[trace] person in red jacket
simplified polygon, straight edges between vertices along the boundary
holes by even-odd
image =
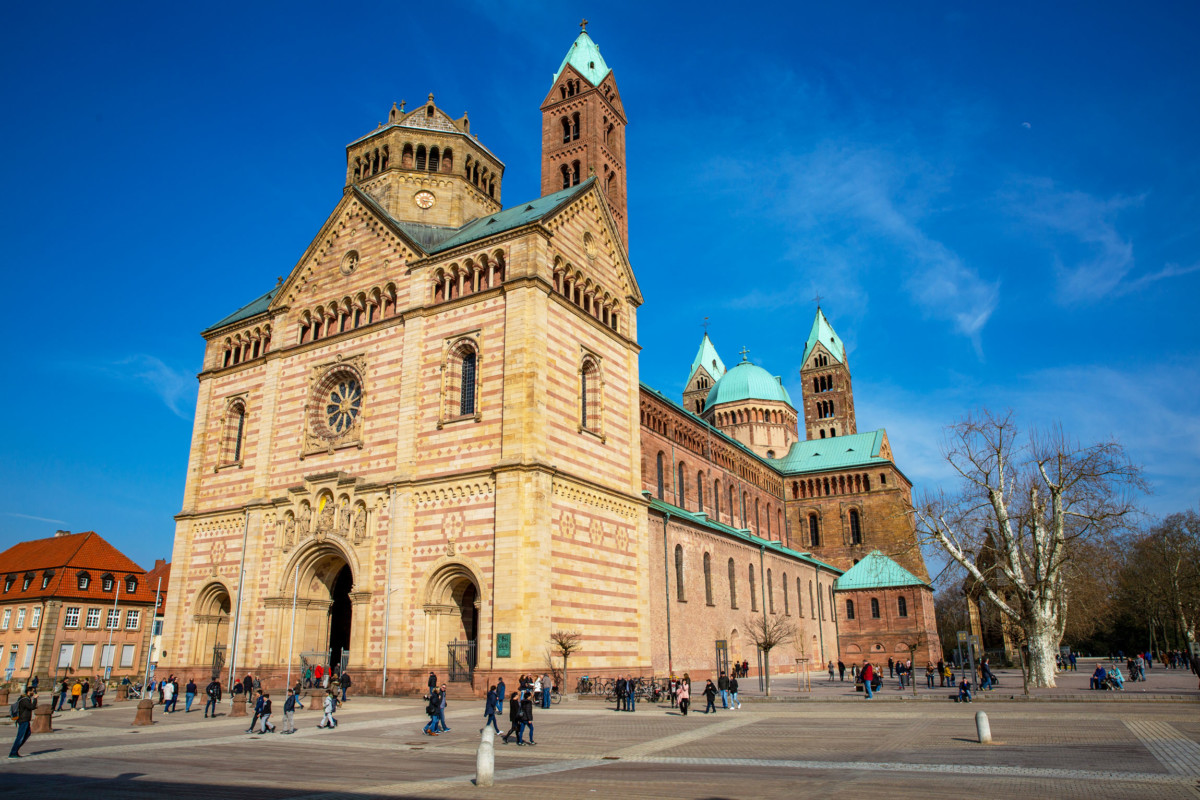
[[[863,680],[864,690],[866,699],[871,699],[873,696],[872,687],[872,683],[874,675],[874,669],[868,660],[864,664],[861,672],[861,676]]]

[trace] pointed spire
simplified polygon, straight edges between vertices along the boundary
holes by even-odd
[[[689,383],[701,365],[714,381],[718,380],[726,373],[726,368],[709,337],[706,331],[697,353],[692,363],[688,378]]]
[[[581,25],[582,30],[573,43],[553,77],[553,81],[557,81],[565,68],[569,64],[593,86],[598,86],[611,71],[600,52],[599,46],[594,42],[586,31],[587,22],[585,19]]]
[[[839,363],[846,364],[846,352],[844,344],[818,305],[818,308],[805,347],[802,362],[806,361],[816,343],[820,342]]]

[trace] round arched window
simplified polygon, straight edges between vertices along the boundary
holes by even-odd
[[[359,421],[363,400],[363,386],[360,378],[355,371],[343,367],[330,372],[318,385],[313,397],[312,416],[312,430],[325,439],[336,440],[351,432]]]

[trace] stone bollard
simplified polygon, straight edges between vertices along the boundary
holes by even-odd
[[[978,711],[975,716],[979,743],[984,744],[988,744],[992,742],[992,738],[988,718],[984,711]]]
[[[131,725],[134,726],[144,726],[153,724],[152,711],[154,703],[149,699],[143,699],[138,702],[135,718]]]
[[[53,711],[49,704],[40,704],[34,708],[31,727],[31,733],[48,733],[53,732],[52,724],[51,720]]]
[[[243,698],[245,695],[233,695],[231,710],[229,716],[234,717],[242,716],[243,717],[247,715],[246,704]]]
[[[481,739],[477,753],[475,785],[479,787],[492,787],[494,780],[494,732],[490,725],[483,728],[481,734]]]

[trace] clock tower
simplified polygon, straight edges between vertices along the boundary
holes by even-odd
[[[543,114],[542,147],[542,195],[546,196],[595,176],[620,232],[623,246],[628,250],[628,232],[625,157],[625,135],[626,119],[613,72],[606,64],[597,45],[586,32],[587,19],[581,23],[581,30],[554,76],[552,88],[540,107]]]

